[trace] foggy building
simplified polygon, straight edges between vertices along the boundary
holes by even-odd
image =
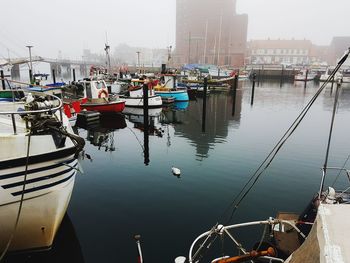
[[[329,49],[329,62],[331,65],[335,65],[337,62],[339,58],[341,58],[345,51],[349,48],[350,44],[350,36],[345,36],[341,37],[339,36],[337,37],[333,37]],[[348,64],[349,64],[349,62],[345,63]]]
[[[241,15],[236,14],[236,0],[176,0],[176,48],[173,62],[178,65],[189,63],[202,63],[220,65],[229,65],[240,66],[244,64],[244,59],[246,48],[248,18],[247,14]]]
[[[282,39],[274,40],[269,39],[265,40],[252,40],[248,42],[247,63],[250,64],[308,64],[311,62],[312,41],[308,40],[293,40],[295,39],[287,40]]]

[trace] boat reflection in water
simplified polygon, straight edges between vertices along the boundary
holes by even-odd
[[[15,254],[9,254],[4,258],[4,262],[11,263],[23,262],[30,263],[39,263],[49,262],[53,263],[70,262],[81,263],[85,262],[84,259],[79,241],[76,234],[73,223],[67,213],[66,213],[62,221],[59,229],[54,240],[52,247],[50,250],[40,252]]]
[[[148,109],[148,117],[145,118],[144,114],[144,110],[140,108],[131,108],[127,107],[123,112],[127,119],[134,124],[134,128],[138,129],[144,133],[144,141],[142,146],[144,155],[144,163],[147,167],[150,161],[149,154],[149,135],[155,136],[162,137],[164,130],[156,125],[159,123],[159,118],[162,113],[162,108],[156,108]]]
[[[115,151],[114,138],[114,131],[118,129],[122,129],[126,127],[126,124],[124,115],[116,113],[118,114],[104,114],[100,115],[99,121],[91,123],[85,123],[77,121],[76,126],[84,129],[87,131],[86,140],[90,142],[92,145],[97,146],[98,150],[104,149],[107,153],[108,150],[110,152]]]

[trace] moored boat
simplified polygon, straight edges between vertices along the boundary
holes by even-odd
[[[29,93],[24,100],[0,103],[0,143],[2,151],[0,153],[0,227],[1,231],[0,242],[0,251],[4,253],[8,251],[14,252],[27,250],[40,250],[50,248],[65,213],[71,196],[78,167],[77,155],[82,149],[85,143],[83,139],[73,134],[67,118],[62,111],[62,102],[58,97],[37,95]]]
[[[158,84],[158,85],[154,87],[155,94],[160,96],[163,97],[174,97],[176,102],[177,101],[188,101],[189,97],[186,89],[177,89],[176,76],[177,75],[169,74],[164,74],[163,76],[164,84]]]
[[[131,85],[126,92],[120,94],[119,98],[125,100],[125,106],[128,107],[143,107],[144,105],[144,93],[143,88],[144,80],[138,79],[132,79],[131,81]],[[161,96],[155,94],[152,85],[148,85],[148,104],[148,108],[153,108],[162,107],[162,100]]]
[[[315,79],[316,75],[316,73],[310,70],[306,69],[303,69],[301,70],[295,75],[294,80],[297,81],[310,81]]]
[[[117,97],[112,98],[114,99],[109,98],[109,94],[104,80],[92,79],[84,79],[83,81],[73,82],[72,84],[68,85],[63,88],[63,100],[71,102],[72,101],[80,101],[80,108],[93,111],[98,111],[104,113],[122,112],[125,107],[125,100],[120,99]]]

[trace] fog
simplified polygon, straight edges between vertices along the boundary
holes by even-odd
[[[56,58],[60,52],[62,58],[81,59],[83,49],[89,49],[93,52],[104,54],[103,50],[107,35],[108,44],[113,48],[122,43],[137,47],[164,48],[170,45],[175,46],[175,34],[176,0],[102,0],[96,1],[84,0],[15,0],[7,1],[3,0],[1,4],[0,26],[0,58],[29,56],[26,45],[34,45],[33,54],[47,57]],[[237,0],[237,13],[247,13],[249,18],[248,33],[248,40],[253,39],[281,38],[288,39],[309,39],[315,44],[328,45],[333,36],[350,36],[350,31],[347,16],[350,9],[350,0],[345,0]]]

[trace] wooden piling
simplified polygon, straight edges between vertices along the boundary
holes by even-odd
[[[202,119],[202,132],[205,132],[206,118],[206,106],[207,90],[207,77],[205,77],[204,80],[204,84],[203,93],[204,91],[203,98],[203,102]]]

